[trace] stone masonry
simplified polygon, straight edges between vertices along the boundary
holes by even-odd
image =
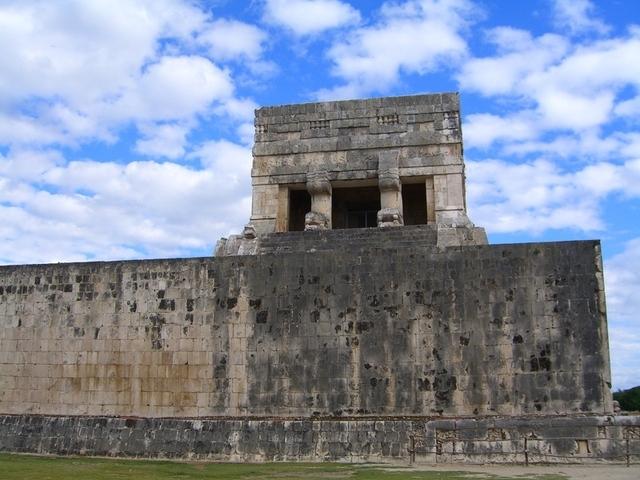
[[[262,235],[289,231],[291,227],[292,203],[291,191],[307,190],[311,201],[304,221],[306,230],[332,229],[332,218],[336,216],[334,201],[336,190],[372,186],[378,190],[380,207],[377,211],[377,227],[402,226],[407,205],[403,205],[403,190],[413,185],[421,185],[421,198],[410,203],[419,203],[424,212],[422,223],[437,226],[439,234],[437,242],[439,246],[487,244],[486,235],[483,229],[475,227],[467,217],[459,97],[457,93],[438,94],[267,107],[256,110],[256,128],[252,177],[253,190],[252,211],[247,237],[235,236],[218,244],[216,255],[255,253]]]
[[[485,232],[467,220],[458,97],[454,94],[420,96],[265,108],[257,111],[252,218],[243,233],[220,242],[217,257],[38,265],[0,266],[0,451],[37,453],[196,458],[235,461],[291,460],[388,461],[554,462],[638,459],[640,418],[614,415],[610,386],[609,354],[601,254],[598,240],[487,246]]]
[[[0,267],[0,451],[141,456],[186,456],[226,460],[408,460],[411,450],[417,461],[522,461],[525,433],[535,435],[540,461],[550,461],[549,452],[580,461],[581,442],[587,442],[592,456],[621,454],[625,436],[634,434],[638,417],[612,417],[607,340],[599,243],[579,242],[461,247],[444,250],[431,246],[414,247],[394,229],[382,231],[375,243],[341,248],[339,252],[322,249],[330,233],[302,233],[316,238],[315,253],[298,252],[210,258]],[[559,440],[553,426],[565,425]],[[418,234],[407,226],[409,239]],[[359,231],[341,233],[357,237]]]
[[[344,415],[461,415],[613,412],[608,386],[609,369],[598,243],[592,242],[474,247],[442,253],[432,249],[395,248],[352,250],[239,257],[8,267],[0,268],[0,346],[0,408],[3,413],[29,413],[166,417],[269,415],[285,416]]]

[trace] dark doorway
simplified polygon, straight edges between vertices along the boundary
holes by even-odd
[[[288,231],[303,231],[305,228],[305,216],[311,209],[311,198],[309,193],[305,190],[289,190],[289,220]]]
[[[420,183],[410,184],[402,184],[403,215],[404,225],[412,225],[427,224],[426,191],[426,187],[424,182]]]
[[[380,193],[377,186],[368,187],[334,188],[332,194],[332,227],[335,229],[358,228],[377,227],[377,213],[380,209]]]

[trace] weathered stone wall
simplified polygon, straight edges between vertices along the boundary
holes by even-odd
[[[378,152],[382,149],[400,149],[400,169],[420,168],[462,164],[459,96],[455,93],[438,94],[379,98],[372,99],[302,104],[260,108],[256,110],[256,126],[254,154],[254,177],[288,175],[293,177],[289,182],[305,181],[305,175],[312,164],[319,163],[329,171],[335,171],[338,179],[361,175],[363,170],[370,170],[375,177],[378,167]]]
[[[215,416],[286,416],[446,415],[610,413],[609,362],[599,245],[596,241],[484,246],[449,249],[373,246],[361,249],[237,257],[0,267],[0,414],[108,415],[156,417]]]
[[[254,418],[216,419],[81,417],[22,415],[0,416],[0,451],[52,454],[205,459],[220,461],[312,461],[461,463],[580,463],[608,461],[637,463],[640,459],[640,416],[567,416],[495,417],[472,419],[379,418],[307,419]]]
[[[308,173],[321,169],[334,187],[361,185],[377,186],[382,156],[392,153],[393,165],[402,181],[425,182],[429,222],[450,223],[466,210],[459,95],[455,93],[435,94],[265,107],[256,110],[252,176],[253,193],[251,222],[259,234],[287,230],[288,188],[304,188]]]

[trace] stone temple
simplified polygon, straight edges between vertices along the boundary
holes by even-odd
[[[252,177],[253,191],[251,220],[243,235],[221,240],[217,248],[216,255],[260,252],[260,237],[275,232],[285,232],[421,225],[429,225],[436,230],[438,246],[487,244],[486,233],[469,222],[466,211],[465,182],[458,94],[429,95],[308,104],[263,108],[256,111],[256,129]]]
[[[640,417],[615,413],[610,390],[609,354],[600,242],[590,241],[489,245],[484,230],[472,224],[467,215],[459,97],[455,93],[258,108],[256,112],[252,215],[243,232],[218,242],[214,257],[10,266],[0,266],[0,452],[212,459],[224,461],[259,461],[574,462],[638,460]]]

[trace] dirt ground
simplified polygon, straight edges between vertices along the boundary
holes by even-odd
[[[485,465],[473,466],[464,465],[419,465],[412,468],[421,471],[462,471],[488,475],[505,476],[558,475],[563,475],[572,480],[576,479],[589,480],[640,480],[640,465],[632,465],[628,467],[621,465],[559,465],[537,466]]]

